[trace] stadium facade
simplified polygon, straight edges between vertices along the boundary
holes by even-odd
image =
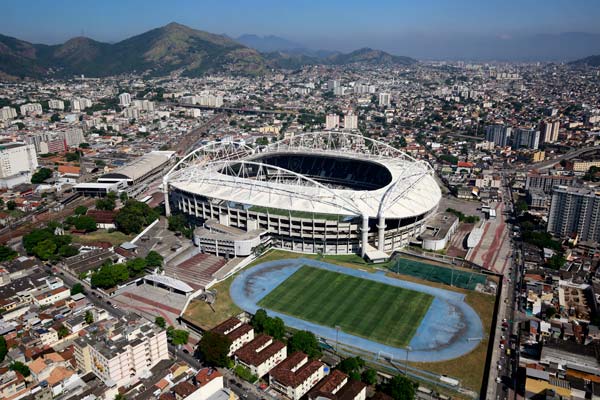
[[[211,143],[195,150],[179,161],[165,176],[163,183],[167,215],[173,211],[184,213],[201,226],[208,219],[246,231],[267,230],[272,247],[307,253],[340,254],[359,253],[364,256],[368,251],[390,252],[407,244],[410,238],[421,233],[426,222],[437,210],[442,193],[434,178],[431,166],[426,161],[419,161],[384,143],[355,134],[340,132],[312,132],[299,135],[256,149],[236,143]]]

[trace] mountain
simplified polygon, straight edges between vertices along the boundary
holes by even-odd
[[[343,65],[347,64],[360,63],[395,65],[410,65],[416,63],[417,61],[409,57],[392,55],[386,52],[369,48],[364,48],[345,54],[335,54],[327,58],[327,61],[332,64]]]
[[[276,68],[295,69],[302,67],[304,65],[345,65],[357,63],[363,63],[385,65],[411,65],[418,61],[408,57],[392,55],[384,51],[367,48],[363,48],[349,53],[343,53],[335,52],[328,54],[323,54],[321,57],[308,55],[302,52],[284,51],[271,52],[263,54],[269,65]]]
[[[219,71],[247,75],[255,75],[265,72],[267,67],[275,68],[296,69],[306,65],[343,65],[355,63],[406,65],[417,62],[411,58],[392,55],[383,51],[366,48],[345,54],[337,52],[310,50],[288,40],[274,36],[243,35],[238,39],[257,48],[272,49],[287,47],[287,50],[274,50],[261,53],[224,35],[218,35],[194,29],[175,23],[170,24],[115,43],[105,43],[84,37],[77,37],[59,45],[34,44],[14,38],[0,35],[0,78],[15,77],[66,77],[83,74],[87,76],[98,77],[130,73],[146,73],[152,76],[161,76],[180,70],[184,76],[196,76]]]
[[[244,46],[229,38],[194,29],[176,23],[172,23],[113,44],[104,43],[81,37],[72,39],[61,45],[50,46],[30,43],[0,35],[0,72],[15,76],[29,76],[38,77],[46,75],[68,76],[75,74],[83,74],[91,76],[106,76],[134,72],[148,72],[153,75],[163,75],[181,69],[184,75],[197,76],[210,72],[222,70],[243,74],[256,74],[262,72],[265,66],[264,59],[257,51]]]
[[[246,46],[254,49],[262,53],[293,50],[294,49],[304,49],[303,45],[294,42],[277,36],[272,35],[260,36],[252,34],[245,34],[234,39],[238,42]]]
[[[585,65],[595,67],[600,67],[600,55],[595,55],[591,56],[576,60],[571,62],[570,64],[575,65]]]

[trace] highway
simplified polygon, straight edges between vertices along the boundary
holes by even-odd
[[[530,170],[541,170],[549,168],[559,163],[564,160],[567,160],[580,157],[588,153],[600,153],[600,146],[591,146],[573,150],[569,152],[559,156],[553,159],[547,160],[533,164],[529,165],[527,169]]]

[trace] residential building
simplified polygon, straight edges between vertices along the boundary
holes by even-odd
[[[497,146],[501,147],[505,147],[509,145],[512,131],[511,127],[495,124],[497,125],[490,125],[485,128],[486,137],[486,141],[493,142]]]
[[[0,178],[5,178],[24,173],[30,174],[36,170],[38,166],[36,151],[34,145],[17,142],[4,144],[0,144]]]
[[[536,150],[538,149],[540,140],[540,131],[533,129],[523,129],[519,128],[515,130],[512,141],[512,149],[526,148]]]
[[[272,388],[282,393],[289,398],[293,400],[298,400],[302,397],[325,376],[325,365],[321,361],[315,360],[310,361],[307,355],[301,352],[297,352],[291,355],[270,371],[269,376],[269,381]]]
[[[235,317],[231,317],[212,329],[213,332],[221,334],[227,337],[231,340],[231,344],[228,355],[231,356],[246,343],[247,343],[254,339],[254,331],[251,325],[244,323]]]
[[[391,97],[390,93],[379,93],[378,99],[378,103],[380,107],[388,107],[391,103]]]
[[[526,190],[540,189],[545,193],[550,194],[554,186],[560,185],[565,186],[572,186],[577,182],[574,176],[563,175],[559,175],[541,174],[535,171],[527,174],[525,186]]]
[[[284,360],[287,356],[287,346],[282,342],[274,339],[270,336],[264,334],[260,334],[250,342],[246,344],[241,348],[235,352],[235,360],[237,362],[250,370],[252,374],[260,378],[268,373],[272,369]]]
[[[348,114],[344,115],[344,129],[347,130],[357,130],[358,128],[358,116],[353,114]]]
[[[166,331],[151,323],[138,320],[128,320],[126,316],[119,323],[109,334],[97,337],[88,334],[79,338],[75,341],[75,354],[78,369],[85,372],[92,372],[102,380],[108,387],[126,385],[149,373],[150,369],[159,362],[169,358],[168,352]]]
[[[20,108],[20,113],[22,116],[37,115],[41,115],[43,112],[42,105],[39,103],[26,103],[28,104],[21,105]]]
[[[349,379],[348,375],[338,370],[333,370],[331,374],[322,379],[308,394],[308,399],[311,400],[323,399],[336,400],[366,400],[366,391],[367,385],[361,382],[352,380]]]
[[[326,117],[326,125],[325,130],[330,130],[339,128],[339,115],[335,114],[328,114]]]
[[[128,93],[124,92],[118,96],[119,98],[119,105],[123,107],[128,107],[131,103],[131,95]]]
[[[17,114],[16,109],[8,106],[7,106],[0,108],[0,121],[5,121],[16,118]]]
[[[558,135],[560,126],[560,122],[557,120],[546,120],[541,123],[540,126],[541,135],[540,139],[541,143],[555,143],[558,139]]]
[[[547,230],[554,235],[561,237],[567,237],[577,233],[579,241],[600,241],[600,193],[591,189],[585,188],[578,188],[563,186],[557,186],[553,188],[551,205],[549,213]]]
[[[64,110],[64,102],[61,100],[52,99],[48,101],[48,105],[50,109],[55,110],[60,110],[60,111]]]

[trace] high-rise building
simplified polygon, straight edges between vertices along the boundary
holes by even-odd
[[[556,121],[543,121],[540,126],[541,135],[540,139],[541,143],[553,143],[558,140],[558,136],[560,125],[559,121],[555,120]]]
[[[61,100],[52,99],[48,101],[48,107],[53,110],[64,110],[64,102]]]
[[[515,130],[512,141],[512,149],[526,148],[535,150],[539,148],[540,132],[534,129],[523,129],[519,128]]]
[[[17,114],[16,109],[8,106],[7,106],[0,108],[0,121],[4,121],[16,118]]]
[[[77,368],[84,373],[92,372],[109,387],[120,387],[137,381],[143,376],[147,376],[152,368],[161,361],[169,358],[166,331],[149,322],[131,321],[124,323],[120,321],[117,327],[111,332],[101,336],[88,335],[77,338],[74,343],[74,354],[77,364]]]
[[[390,105],[391,103],[391,95],[388,93],[379,93],[378,100],[378,102],[379,106],[386,107]]]
[[[328,114],[326,117],[326,130],[336,129],[339,128],[339,115],[335,114]]]
[[[22,116],[35,115],[41,115],[43,112],[42,105],[39,103],[29,103],[20,106],[20,112]]]
[[[486,141],[493,142],[497,146],[504,147],[509,145],[511,136],[512,128],[504,125],[494,124],[496,125],[490,125],[485,128],[486,137]]]
[[[341,84],[339,80],[329,80],[327,84],[327,88],[330,90],[332,90],[336,88],[340,87]]]
[[[0,145],[0,178],[5,178],[17,175],[23,173],[32,173],[38,166],[37,157],[35,147],[31,144],[15,142]]]
[[[344,115],[344,129],[347,130],[354,130],[358,129],[358,116],[353,114],[348,114]]]
[[[119,105],[123,107],[128,107],[131,103],[131,95],[128,93],[124,92],[118,96],[119,98]]]
[[[577,233],[580,241],[587,241],[596,242],[600,241],[600,192],[587,188],[579,188],[564,186],[555,186],[552,193],[552,198],[548,222],[547,230],[554,235],[561,237],[567,237]]]

